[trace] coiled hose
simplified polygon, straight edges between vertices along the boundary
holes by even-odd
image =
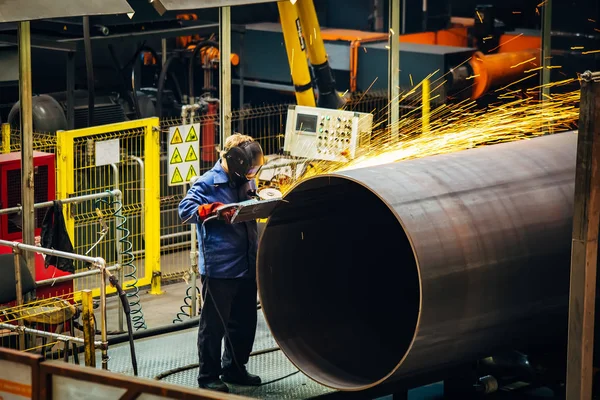
[[[183,318],[191,318],[192,297],[190,291],[192,290],[192,286],[189,286],[186,291],[186,295],[183,300],[183,304],[180,308],[180,312],[178,313],[173,321],[174,324],[179,322],[179,323],[183,322]],[[197,298],[200,298],[201,294],[200,290],[196,285]]]
[[[126,227],[127,219],[121,212],[123,207],[122,202],[117,200],[112,200],[100,199],[96,202],[112,207],[113,212],[113,216],[119,220],[116,227],[122,233],[119,240],[121,247],[122,263],[121,268],[123,268],[126,285],[124,282],[126,294],[129,304],[132,323],[136,331],[142,329],[147,329],[140,300],[137,273],[137,269],[134,263],[135,257],[133,253],[133,246],[129,238],[130,232]]]

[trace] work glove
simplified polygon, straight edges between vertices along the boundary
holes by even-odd
[[[215,203],[204,204],[199,206],[198,209],[198,215],[200,220],[203,221],[205,220],[216,212],[216,209],[224,205],[223,203],[217,202],[213,202]]]

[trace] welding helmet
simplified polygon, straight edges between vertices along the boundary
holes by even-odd
[[[264,162],[264,155],[261,147],[259,143],[255,141],[247,141],[233,147],[227,151],[224,157],[227,162],[227,167],[231,178],[238,183],[241,183],[255,178],[258,174]]]

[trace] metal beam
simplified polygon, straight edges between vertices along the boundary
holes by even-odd
[[[202,24],[165,29],[148,30],[141,31],[111,34],[104,36],[92,36],[91,41],[114,41],[115,39],[132,38],[140,39],[152,37],[157,37],[166,38],[184,36],[195,34],[202,35],[210,34],[217,30],[219,25],[215,23],[205,23],[207,24]],[[58,43],[62,43],[83,41],[83,37],[63,39],[57,41]],[[243,27],[236,26],[236,31],[242,31]]]
[[[230,60],[231,50],[231,11],[230,7],[221,7],[219,10],[219,33],[220,61],[219,66],[220,78],[219,82],[220,116],[220,146],[223,148],[225,141],[231,134],[231,102],[232,98],[231,81],[231,64]]]
[[[76,51],[76,43],[71,43],[61,42],[31,37],[31,48],[38,48],[56,51],[68,52],[72,52]],[[16,45],[18,44],[18,40],[17,36],[6,34],[0,34],[0,43],[12,44]]]
[[[395,139],[398,135],[398,125],[400,114],[399,106],[398,102],[400,93],[400,44],[399,40],[400,28],[400,14],[401,0],[389,0],[389,43],[388,66],[388,98],[389,102],[388,111],[388,125],[390,129],[390,136]]]
[[[21,195],[21,204],[23,209],[22,218],[22,238],[24,244],[35,245],[35,223],[34,200],[34,180],[33,147],[32,106],[31,50],[30,43],[30,22],[19,22],[18,32],[19,44],[19,89],[20,111],[21,153],[21,184],[22,188]],[[27,265],[33,279],[35,280],[35,254],[30,251],[24,254]]]
[[[592,399],[595,308],[599,219],[600,212],[600,82],[594,82],[590,71],[582,75],[580,113],[577,153],[571,261],[567,370],[566,398],[574,400]]]
[[[153,0],[152,4],[158,13],[161,15],[168,11],[178,11],[209,8],[226,7],[234,6],[276,2],[278,0]]]
[[[25,21],[56,18],[119,14],[133,13],[134,11],[129,5],[126,0],[89,0],[85,1],[57,0],[50,1],[44,0],[3,0],[0,4],[0,23]]]

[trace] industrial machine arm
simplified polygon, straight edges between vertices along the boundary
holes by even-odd
[[[313,0],[297,0],[295,4],[288,1],[278,1],[278,6],[286,50],[293,82],[295,87],[297,103],[304,106],[315,106],[315,102],[308,62],[312,65],[319,93],[317,105],[323,108],[339,109],[345,105],[345,101],[335,89],[335,81],[327,56]],[[304,36],[303,32],[308,32],[308,39]],[[308,53],[308,61],[305,54]]]

